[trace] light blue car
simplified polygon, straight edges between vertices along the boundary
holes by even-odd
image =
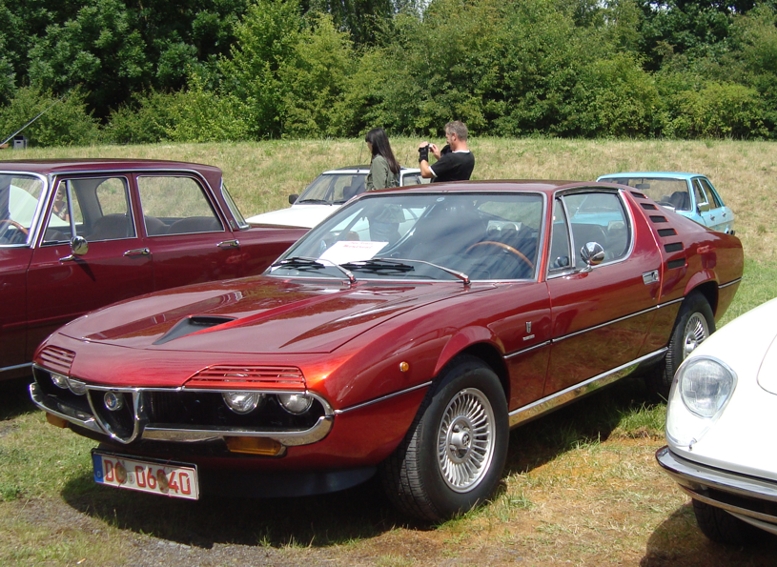
[[[600,176],[597,181],[602,182],[615,183],[632,187],[647,195],[661,205],[668,208],[716,231],[734,234],[734,212],[724,204],[719,194],[706,176],[700,174],[677,172],[622,172]]]

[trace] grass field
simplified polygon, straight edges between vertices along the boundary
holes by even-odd
[[[727,548],[709,542],[697,530],[688,499],[659,469],[652,454],[663,444],[664,405],[651,405],[640,381],[632,379],[513,431],[503,488],[493,503],[440,526],[417,526],[395,514],[372,484],[343,493],[313,498],[253,501],[205,499],[195,503],[173,501],[97,487],[92,483],[89,452],[95,443],[50,426],[28,402],[22,382],[0,386],[0,565],[305,565],[450,566],[518,565],[743,566],[773,565],[777,556],[777,540],[766,536],[761,544],[747,549]],[[667,142],[474,139],[471,145],[477,160],[474,178],[593,179],[601,174],[627,170],[680,170],[706,173],[737,215],[736,228],[746,250],[745,278],[723,322],[777,295],[777,206],[777,145],[758,142]],[[287,194],[298,192],[323,169],[367,162],[366,146],[360,139],[239,144],[76,148],[3,152],[0,159],[63,157],[151,157],[212,163],[224,169],[226,182],[246,216],[287,206]],[[391,140],[402,164],[413,167],[419,139]]]

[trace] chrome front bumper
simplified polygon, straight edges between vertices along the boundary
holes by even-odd
[[[673,454],[666,445],[657,451],[656,458],[659,464],[692,498],[721,509],[744,521],[773,534],[777,534],[777,482],[723,470],[694,462]]]

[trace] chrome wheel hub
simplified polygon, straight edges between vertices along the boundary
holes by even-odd
[[[457,492],[466,492],[476,487],[489,470],[494,450],[494,413],[488,398],[478,389],[464,389],[456,394],[445,409],[438,433],[438,462],[443,479],[450,488]]]
[[[693,313],[685,327],[683,351],[683,360],[704,341],[710,334],[706,319],[700,313]]]

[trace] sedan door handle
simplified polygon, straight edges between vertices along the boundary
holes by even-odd
[[[216,245],[220,248],[240,248],[239,241],[236,239],[233,240],[228,240],[220,242]]]
[[[139,248],[137,249],[133,249],[125,251],[123,255],[124,257],[141,256],[148,256],[152,253],[149,248]]]

